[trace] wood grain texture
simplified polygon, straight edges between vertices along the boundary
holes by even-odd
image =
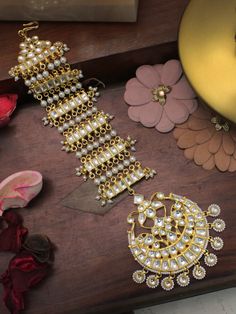
[[[159,173],[153,180],[143,181],[136,187],[137,191],[149,196],[155,191],[172,192],[182,194],[199,203],[204,209],[211,203],[218,203],[222,208],[222,217],[226,222],[227,228],[223,234],[225,245],[218,255],[219,261],[216,267],[207,269],[207,278],[201,281],[192,280],[192,284],[186,288],[177,287],[169,293],[158,289],[152,290],[143,285],[136,285],[131,278],[133,271],[139,268],[127,247],[127,229],[126,218],[129,212],[133,210],[132,197],[128,196],[104,216],[95,215],[63,207],[61,201],[81,183],[81,178],[74,176],[74,169],[78,164],[74,155],[68,155],[60,150],[60,136],[55,129],[42,126],[41,119],[43,113],[38,104],[30,103],[18,108],[9,127],[1,130],[0,152],[1,180],[13,172],[28,169],[40,170],[44,178],[44,187],[40,195],[30,204],[29,208],[18,210],[25,217],[25,224],[32,233],[46,233],[57,247],[53,274],[27,297],[27,314],[43,314],[47,313],[60,314],[100,314],[121,313],[136,308],[181,298],[235,285],[236,281],[236,220],[235,201],[236,177],[235,173],[221,173],[216,170],[206,171],[187,160],[177,146],[172,134],[160,134],[154,129],[148,129],[129,120],[127,113],[127,107],[123,100],[124,86],[108,87],[103,93],[98,106],[116,117],[113,122],[114,127],[120,131],[121,137],[129,134],[138,140],[136,157],[148,166],[156,169]],[[10,255],[0,254],[0,272],[5,271]],[[1,302],[0,314],[7,314]]]
[[[52,41],[65,41],[71,49],[68,55],[72,64],[89,60],[108,56],[143,48],[176,41],[178,26],[181,16],[189,0],[140,0],[138,22],[134,23],[61,23],[41,22],[40,27],[36,32],[39,37],[43,39],[48,39]],[[22,28],[22,23],[0,22],[0,50],[1,62],[0,81],[8,79],[8,72],[9,68],[15,65],[18,51],[19,39],[17,34],[18,30]]]

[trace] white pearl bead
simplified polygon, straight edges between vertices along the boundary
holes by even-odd
[[[60,66],[60,61],[59,60],[55,60],[54,63],[54,64],[56,67]]]
[[[47,102],[44,100],[41,101],[41,106],[44,107],[48,106],[47,105]]]
[[[124,160],[123,162],[124,166],[129,166],[130,165],[130,161],[128,160]]]
[[[64,92],[59,92],[59,96],[60,98],[64,98],[65,96]]]
[[[110,134],[105,134],[105,138],[108,142],[111,138]]]
[[[54,64],[53,63],[49,63],[47,67],[49,70],[53,70],[54,68]]]
[[[34,41],[37,41],[39,39],[38,36],[37,37],[36,35],[32,37],[33,42]]]
[[[87,149],[83,148],[81,151],[82,155],[86,155],[87,153]]]
[[[92,106],[92,111],[93,113],[97,112],[97,107],[95,105],[93,108]]]
[[[29,52],[27,56],[28,58],[32,58],[36,55],[32,52],[31,52],[30,53]]]
[[[95,178],[94,182],[97,186],[98,184],[99,186],[100,182],[99,178]]]
[[[38,55],[39,54],[42,52],[42,49],[38,47],[35,49],[35,51]]]
[[[31,85],[31,81],[30,80],[26,80],[25,83],[26,86],[30,86]]]
[[[26,43],[25,42],[21,42],[19,46],[21,50],[22,49],[25,49],[26,47]]]
[[[99,139],[99,143],[103,144],[105,141],[104,137],[100,137]]]
[[[70,120],[69,123],[70,126],[73,126],[75,124],[74,120]]]
[[[70,90],[71,89],[67,88],[64,90],[65,94],[68,94],[66,95],[70,94]]]
[[[51,46],[50,49],[51,52],[55,52],[56,51],[56,47],[55,46]]]
[[[48,48],[49,47],[51,46],[51,42],[47,40],[46,42],[45,40],[45,44]]]
[[[20,55],[19,57],[18,55],[18,62],[20,62],[20,63],[25,61],[25,58],[24,57]]]
[[[101,182],[105,182],[106,180],[106,176],[102,175],[100,178],[100,180]]]
[[[77,83],[76,85],[77,89],[79,89],[83,86],[82,85],[81,83]]]
[[[71,86],[71,88],[70,88],[72,92],[75,92],[76,91],[76,87],[75,86]]]
[[[117,135],[117,131],[114,129],[112,129],[110,133],[112,137],[113,137]]]
[[[113,173],[116,174],[118,173],[118,168],[117,167],[113,167],[112,170]]]
[[[59,100],[59,96],[56,94],[54,94],[53,97],[54,101],[58,101]]]
[[[93,144],[94,148],[98,148],[99,146],[99,144],[96,140]]]
[[[58,127],[58,131],[59,133],[63,133],[63,127]]]
[[[107,177],[112,177],[112,172],[111,171],[107,171],[106,174]]]
[[[34,64],[38,63],[38,58],[37,57],[33,57],[32,60],[32,61]]]
[[[87,116],[91,116],[92,115],[92,111],[90,110],[87,111]]]
[[[21,56],[22,55],[26,55],[28,52],[28,50],[24,49],[20,51]]]
[[[78,124],[81,120],[80,116],[77,116],[75,119],[75,120]]]
[[[89,144],[87,146],[88,151],[92,151],[93,149],[93,145]]]
[[[37,78],[39,81],[43,79],[43,78],[42,74],[38,73],[40,74],[37,74]]]
[[[87,115],[84,113],[81,114],[81,119],[86,119]]]
[[[64,129],[65,130],[69,128],[69,124],[68,123],[64,123],[63,127]]]
[[[35,77],[34,76],[30,78],[32,79],[30,79],[32,83],[35,83],[37,81]]]
[[[135,162],[136,160],[137,159],[133,156],[130,157],[130,162]]]
[[[49,76],[49,72],[47,71],[43,71],[42,75],[45,77],[48,77]]]
[[[119,170],[123,170],[124,168],[123,164],[118,164],[118,166],[117,166]]]
[[[49,97],[47,100],[47,101],[50,105],[53,101],[53,98]]]
[[[65,57],[61,57],[60,60],[61,63],[66,63],[66,61],[67,61]]]
[[[26,61],[27,66],[30,67],[32,66],[32,62],[30,61]]]
[[[76,156],[77,158],[81,158],[82,156],[81,152],[76,152]]]

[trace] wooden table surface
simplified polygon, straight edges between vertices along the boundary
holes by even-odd
[[[31,169],[40,171],[44,178],[44,187],[40,195],[32,202],[28,208],[19,210],[25,220],[25,224],[32,233],[46,233],[57,247],[53,274],[28,296],[26,314],[93,314],[123,313],[136,308],[168,301],[236,285],[236,220],[235,201],[236,175],[232,173],[221,173],[216,170],[206,171],[185,159],[182,151],[178,149],[172,134],[160,134],[153,129],[147,129],[129,120],[127,114],[127,107],[123,101],[124,84],[109,86],[102,93],[99,106],[116,117],[112,125],[124,136],[128,134],[137,139],[137,158],[148,166],[157,169],[158,174],[154,179],[137,184],[137,191],[150,196],[155,191],[172,192],[185,195],[197,202],[205,209],[210,203],[218,203],[223,209],[222,218],[226,220],[227,228],[223,235],[225,246],[219,255],[219,262],[216,267],[207,270],[207,278],[201,281],[192,280],[192,284],[185,288],[176,288],[169,293],[158,289],[151,290],[144,285],[136,285],[131,278],[133,271],[139,268],[131,255],[127,246],[127,229],[126,218],[128,213],[133,210],[132,197],[128,196],[104,216],[95,215],[63,207],[62,200],[82,183],[81,179],[74,175],[74,169],[78,164],[74,155],[68,155],[61,151],[60,137],[56,130],[44,127],[41,122],[43,111],[38,104],[32,102],[19,106],[10,125],[0,131],[0,180],[19,170]],[[157,53],[159,44],[176,40],[177,32],[177,24],[187,1],[161,0],[141,1],[141,12],[150,12],[136,25],[124,24],[57,24],[58,29],[44,23],[39,33],[52,40],[66,40],[70,46],[77,48],[76,53],[71,52],[72,62],[103,57],[105,61],[113,53],[118,55],[122,65],[122,51],[131,51],[129,58],[125,58],[124,71],[128,59],[136,65],[140,63],[136,58],[143,56],[145,51],[141,48],[154,46]],[[2,44],[0,62],[2,67],[1,78],[5,80],[7,68],[12,64],[16,44],[8,41],[12,55],[4,55]],[[3,22],[0,37],[1,44],[7,37],[3,32],[9,29],[9,35],[11,39],[18,26]],[[0,273],[6,269],[11,254],[0,254]],[[151,60],[158,62],[164,57],[153,53]],[[0,303],[0,314],[7,313],[2,303]],[[140,54],[132,54],[133,49],[140,50]],[[158,27],[158,17],[163,23]]]

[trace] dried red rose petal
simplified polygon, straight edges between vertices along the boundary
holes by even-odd
[[[4,95],[0,95],[0,127],[2,127],[8,124],[9,123],[11,114],[12,114],[16,107],[16,103],[18,96],[19,95],[13,94],[2,94]]]

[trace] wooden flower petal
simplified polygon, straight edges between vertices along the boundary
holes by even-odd
[[[156,128],[159,132],[166,133],[170,131],[174,128],[174,123],[171,121],[169,119],[164,110],[163,109],[163,113],[159,123],[156,126]]]
[[[202,144],[210,140],[212,136],[213,132],[213,130],[208,128],[202,130],[200,130],[197,132],[196,137],[196,143],[198,144]]]
[[[161,83],[160,75],[158,73],[153,67],[154,66],[146,65],[142,65],[144,66],[140,66],[136,71],[136,76],[141,83],[148,88],[151,88],[158,87]]]
[[[170,86],[174,85],[178,81],[181,76],[182,72],[182,68],[181,63],[177,60],[168,60],[164,65],[162,71],[161,80],[164,85]]]
[[[182,100],[182,101],[188,110],[191,115],[198,107],[198,103],[197,99],[191,99],[189,100]]]
[[[207,129],[205,128],[209,127],[209,122],[208,120],[204,120],[197,118],[193,116],[192,115],[188,122],[188,125],[191,130],[198,130]]]
[[[221,145],[222,141],[222,133],[220,132],[214,131],[216,132],[212,137],[209,142],[208,147],[209,152],[213,154],[215,154],[219,149]]]
[[[236,171],[236,159],[232,157],[231,157],[229,166],[228,170],[229,172],[233,172]]]
[[[175,139],[178,139],[181,135],[185,133],[185,129],[181,128],[175,128],[173,132],[173,135]]]
[[[155,102],[151,102],[143,106],[142,107],[139,114],[140,120],[140,121],[144,126],[148,127],[152,127],[156,125],[160,120],[162,116],[163,108],[159,103]]]
[[[140,86],[142,89],[143,85],[143,84],[140,83],[137,79],[138,78],[131,78],[126,84],[126,89],[129,89],[131,87],[135,87],[139,88]]]
[[[153,66],[154,70],[157,71],[157,72],[161,78],[163,67],[165,66],[162,64],[156,64],[154,65]]]
[[[177,99],[191,99],[196,97],[196,96],[193,90],[187,80],[185,76],[182,76],[182,77],[176,84],[172,86],[172,96]]]
[[[177,100],[171,97],[168,97],[166,104],[164,105],[164,109],[166,113],[170,120],[174,123],[182,123],[188,119],[189,113],[187,109],[183,103],[179,100]]]
[[[236,142],[236,129],[231,127],[230,131],[229,132],[233,140]]]
[[[211,154],[208,149],[208,143],[206,143],[198,145],[195,151],[194,156],[194,160],[197,165],[203,165],[211,156]]]
[[[185,123],[177,124],[176,127],[179,128],[184,129],[188,129],[188,122],[183,122]]]
[[[214,157],[212,154],[211,157],[201,166],[206,170],[212,170],[215,166]]]
[[[136,106],[145,104],[151,101],[152,99],[152,95],[151,91],[147,88],[143,86],[141,87],[134,86],[130,86],[125,92],[124,97],[125,100],[129,105]]]
[[[177,145],[181,148],[187,148],[192,147],[195,143],[195,139],[196,133],[195,131],[187,130],[186,130],[183,135],[181,135],[177,142]]]
[[[197,147],[196,144],[195,146],[188,148],[184,150],[184,156],[188,159],[192,160],[194,158],[194,154]]]
[[[223,147],[221,146],[217,152],[216,151],[215,158],[215,162],[216,166],[220,171],[224,172],[228,170],[230,163],[231,156],[225,154]]]
[[[229,133],[225,132],[224,134],[223,132],[223,144],[222,142],[223,148],[226,154],[231,155],[234,153],[236,145],[233,140]]]
[[[132,106],[128,108],[128,115],[130,119],[136,122],[139,122],[140,120],[140,114],[139,116],[140,108],[142,106]]]
[[[206,110],[205,108],[201,106],[202,107],[198,107],[198,108],[193,114],[193,116],[198,118],[201,119],[210,120],[211,116],[211,115],[210,111]]]

